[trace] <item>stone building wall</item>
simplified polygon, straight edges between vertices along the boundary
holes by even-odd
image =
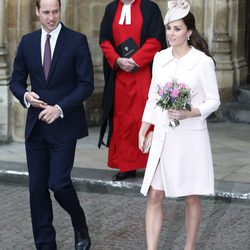
[[[232,88],[236,85],[241,85],[246,83],[248,67],[246,59],[245,39],[246,33],[246,13],[247,0],[190,0],[192,7],[192,11],[195,15],[198,29],[206,38],[217,62],[217,74],[221,96],[223,102],[230,100],[232,96]],[[35,0],[0,0],[0,141],[4,142],[12,139],[18,141],[23,140],[24,127],[26,115],[26,111],[9,92],[7,86],[12,68],[13,59],[16,51],[17,46],[23,34],[27,33],[39,28],[39,23],[35,14]],[[102,60],[102,54],[98,44],[99,28],[105,7],[110,0],[61,0],[62,4],[62,20],[65,25],[87,35],[93,59],[95,74],[95,91],[92,97],[84,104],[86,108],[89,126],[99,125],[101,98],[103,87]],[[158,0],[157,2],[164,16],[167,9],[167,0]]]

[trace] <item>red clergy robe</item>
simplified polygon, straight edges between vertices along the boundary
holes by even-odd
[[[143,154],[138,148],[138,134],[141,123],[142,115],[145,105],[151,80],[151,72],[150,65],[156,52],[162,48],[161,43],[155,38],[148,38],[138,51],[131,57],[139,67],[139,70],[133,73],[126,72],[120,69],[116,70],[114,94],[113,128],[113,130],[109,146],[108,163],[109,167],[118,169],[122,172],[145,168],[148,156],[147,154]],[[119,22],[123,4],[119,1],[113,22],[112,29],[115,46],[117,46],[131,36],[140,48],[143,19],[140,8],[141,0],[136,0],[131,7],[131,25],[120,25]],[[116,67],[115,62],[119,56],[111,42],[107,40],[100,43],[104,55],[112,69]]]

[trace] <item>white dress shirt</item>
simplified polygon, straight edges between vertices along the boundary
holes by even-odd
[[[62,26],[59,22],[59,24],[56,29],[55,29],[49,33],[51,35],[50,39],[51,55],[51,60],[53,57],[53,55],[57,40],[59,34]],[[41,57],[42,63],[43,65],[44,50],[46,39],[48,33],[43,29],[43,27],[42,26],[41,41]]]

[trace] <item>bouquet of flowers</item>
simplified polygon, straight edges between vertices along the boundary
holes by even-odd
[[[155,103],[163,109],[161,110],[165,110],[174,109],[178,110],[182,109],[191,111],[191,107],[190,103],[191,99],[191,89],[184,83],[178,83],[177,80],[173,79],[172,82],[168,82],[163,86],[158,86],[158,92],[157,92],[160,97],[157,101],[157,103]],[[169,126],[174,128],[175,127],[176,127],[181,123],[177,120],[173,120],[175,121],[170,121]]]

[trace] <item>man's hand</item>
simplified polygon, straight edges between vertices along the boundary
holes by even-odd
[[[45,108],[47,105],[47,103],[43,102],[45,101],[40,100],[39,94],[38,96],[35,92],[27,92],[25,96],[26,99],[29,104],[30,102],[30,105],[36,108]]]
[[[48,105],[44,107],[43,106],[44,110],[41,111],[38,118],[43,121],[47,123],[47,124],[51,124],[52,123],[57,119],[60,117],[61,113],[61,112],[56,106],[52,106]]]

